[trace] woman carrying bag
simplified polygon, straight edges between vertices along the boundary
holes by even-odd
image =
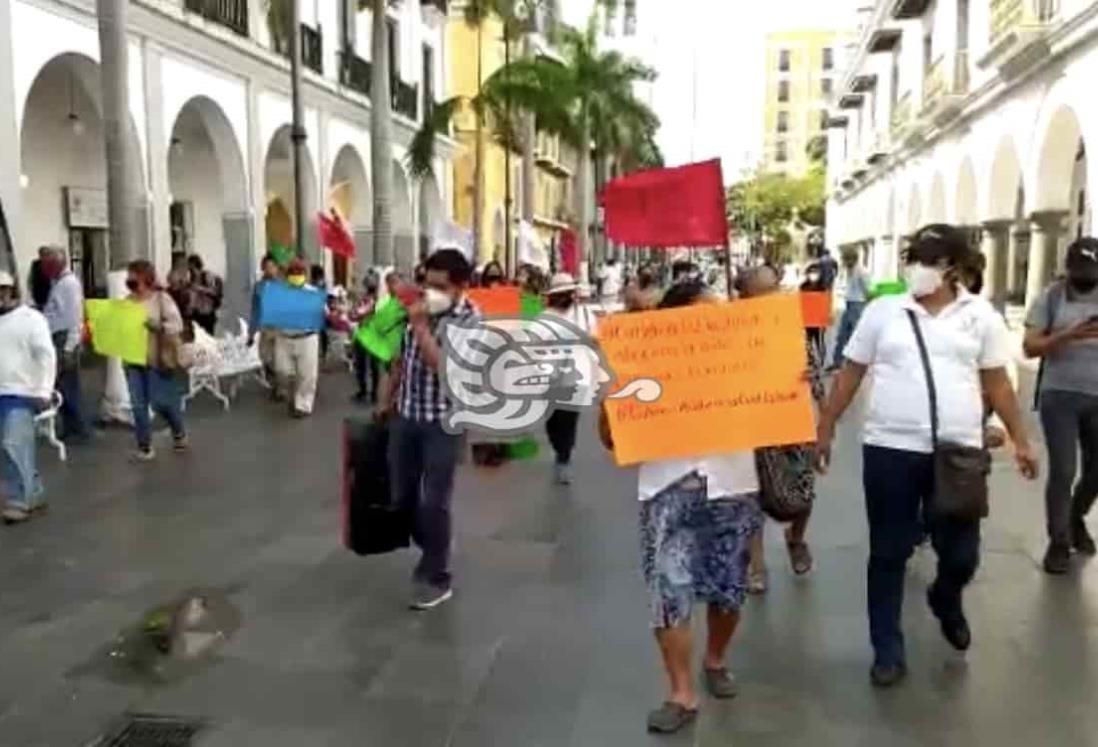
[[[863,480],[869,528],[868,595],[869,626],[875,657],[870,676],[875,687],[890,687],[904,678],[907,668],[901,619],[906,563],[922,533],[924,520],[938,558],[937,578],[927,591],[928,603],[950,645],[962,651],[970,647],[972,636],[962,605],[962,592],[975,574],[979,561],[980,519],[987,514],[987,475],[990,463],[984,448],[984,400],[1000,416],[1013,442],[1018,470],[1029,480],[1036,476],[1037,464],[1006,368],[1012,356],[1005,322],[986,300],[967,292],[961,281],[971,251],[966,234],[948,225],[929,225],[916,233],[906,255],[905,278],[909,293],[876,299],[867,308],[843,354],[845,362],[834,383],[818,425],[817,469],[827,472],[836,423],[850,404],[866,374],[871,373],[868,412],[863,431]]]
[[[190,448],[182,416],[180,391],[175,373],[185,367],[187,355],[182,341],[183,323],[178,307],[167,292],[158,285],[153,265],[143,259],[128,264],[126,285],[130,292],[129,300],[143,304],[147,311],[146,325],[149,331],[147,365],[126,364],[124,368],[133,412],[137,450],[132,457],[136,460],[146,462],[156,458],[151,443],[150,408],[169,423],[173,439],[173,447],[176,452],[183,452]]]

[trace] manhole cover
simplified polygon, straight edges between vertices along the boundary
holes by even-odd
[[[88,747],[191,747],[194,738],[206,727],[206,723],[200,720],[147,714],[126,715],[114,730],[92,742]]]

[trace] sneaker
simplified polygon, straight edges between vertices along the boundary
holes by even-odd
[[[178,453],[183,453],[190,450],[190,443],[188,435],[184,435],[179,437],[173,437],[173,450]]]
[[[1049,545],[1043,561],[1043,566],[1046,573],[1053,575],[1062,575],[1067,573],[1070,569],[1070,548],[1066,545],[1062,545],[1053,543]]]
[[[441,588],[425,584],[417,584],[413,594],[413,598],[410,604],[411,609],[419,611],[426,611],[434,608],[442,604],[451,599],[453,595],[453,591],[451,587]]]
[[[960,608],[953,610],[948,609],[941,597],[936,590],[936,586],[932,585],[928,588],[927,595],[928,605],[935,616],[939,621],[942,634],[952,647],[959,651],[965,651],[970,648],[972,639],[971,631],[963,612]]]
[[[1098,553],[1098,549],[1093,538],[1089,532],[1085,522],[1082,518],[1073,519],[1071,533],[1071,543],[1073,548],[1078,552],[1085,555],[1092,556]]]
[[[738,693],[738,684],[735,677],[724,667],[717,669],[704,669],[704,685],[711,696],[718,699],[729,699],[735,697]]]
[[[150,447],[148,448],[139,448],[131,454],[131,460],[138,462],[150,462],[154,460],[156,455],[155,451]]]
[[[697,715],[697,709],[689,709],[680,704],[668,701],[664,703],[661,707],[649,713],[647,719],[647,729],[649,733],[670,734],[677,732],[694,721]]]
[[[874,664],[870,671],[870,678],[873,685],[878,688],[889,688],[894,686],[901,682],[907,675],[907,670],[904,664],[890,665]]]
[[[570,485],[573,480],[572,468],[570,464],[558,464],[560,463],[554,465],[554,481],[560,485]]]

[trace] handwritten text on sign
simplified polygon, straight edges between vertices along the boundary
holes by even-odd
[[[663,459],[689,457],[812,441],[816,435],[809,387],[805,381],[806,355],[800,299],[795,295],[776,295],[763,298],[716,304],[702,304],[676,309],[608,316],[599,327],[599,340],[620,383],[643,377],[656,379],[662,385],[662,397],[652,404],[631,400],[606,400],[617,461],[620,465]]]

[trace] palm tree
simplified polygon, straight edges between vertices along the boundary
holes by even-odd
[[[123,270],[136,255],[136,217],[138,186],[134,181],[133,154],[128,146],[129,110],[127,21],[128,0],[97,0],[98,30],[101,53],[101,72],[103,107],[103,119],[107,172],[107,188],[110,234],[110,263],[112,270]]]
[[[385,13],[388,6],[398,4],[400,0],[359,0],[360,8],[369,8],[373,13],[371,53],[372,65],[370,128],[371,126],[371,153],[373,204],[373,249],[375,263],[383,265],[392,264],[395,258],[392,218],[393,187],[391,75],[388,30]]]
[[[593,16],[585,32],[565,29],[561,42],[565,64],[543,58],[518,60],[493,75],[485,85],[485,93],[490,100],[511,102],[537,116],[540,128],[559,134],[579,150],[575,211],[578,222],[577,248],[582,272],[586,274],[587,243],[593,200],[591,190],[591,153],[629,153],[634,161],[659,161],[658,150],[654,148],[654,135],[659,125],[658,117],[634,93],[634,83],[654,80],[656,72],[639,61],[615,51],[599,50],[596,20]]]

